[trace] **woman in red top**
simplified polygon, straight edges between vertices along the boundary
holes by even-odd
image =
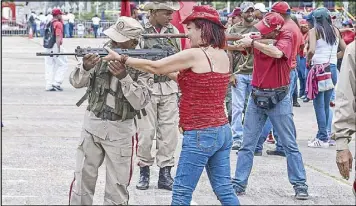
[[[192,13],[182,23],[187,24],[188,34],[192,48],[180,52],[176,54],[157,61],[138,59],[119,55],[108,48],[109,54],[103,60],[117,60],[124,64],[142,71],[151,73],[168,75],[172,79],[178,82],[182,93],[179,107],[180,113],[180,126],[184,134],[182,149],[174,182],[172,204],[175,205],[189,205],[192,198],[192,194],[204,168],[206,168],[211,184],[215,193],[223,205],[235,205],[240,204],[233,189],[230,176],[230,152],[232,144],[232,135],[224,109],[224,100],[229,81],[229,60],[227,54],[223,49],[226,43],[225,34],[225,28],[220,21],[218,12],[213,8],[209,6],[195,6]],[[118,70],[117,73],[124,72]]]

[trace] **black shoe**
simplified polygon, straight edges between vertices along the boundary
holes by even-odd
[[[51,89],[46,89],[46,91],[56,91],[56,89],[52,87]]]
[[[174,181],[172,177],[171,176],[171,166],[167,166],[167,167],[160,168],[159,174],[158,187],[160,189],[165,189],[167,190],[172,191],[173,183]]]
[[[293,102],[293,107],[301,107],[299,103],[297,102]]]
[[[305,188],[296,188],[295,191],[295,198],[298,200],[305,200],[309,199],[309,195],[307,189]]]
[[[52,85],[55,90],[59,91],[63,91],[63,87],[62,89],[61,86],[58,86]]]
[[[302,100],[304,101],[302,102],[306,103],[310,101],[310,99],[308,98],[306,98]]]
[[[285,157],[286,156],[284,152],[282,152],[274,150],[268,150],[265,152],[269,155],[275,155]]]
[[[144,166],[146,167],[140,167],[140,178],[138,184],[136,186],[137,189],[142,190],[147,190],[149,187],[150,171],[149,166]]]
[[[262,152],[254,152],[254,156],[262,156]]]
[[[235,141],[237,140],[233,141],[232,150],[240,150],[241,146],[242,142],[241,144],[241,141]]]

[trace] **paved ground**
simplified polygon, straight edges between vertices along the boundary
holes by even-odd
[[[35,52],[42,52],[41,39],[33,39],[10,37],[3,37],[2,42],[2,120],[5,126],[2,130],[2,204],[68,204],[68,193],[75,165],[75,151],[80,134],[85,106],[79,108],[74,105],[86,90],[72,88],[66,78],[63,86],[64,92],[44,92],[44,58],[35,56]],[[295,121],[298,133],[298,141],[306,169],[311,199],[306,201],[297,201],[293,199],[294,192],[288,181],[286,170],[286,162],[284,158],[267,156],[265,152],[261,158],[256,156],[246,195],[239,198],[242,204],[264,205],[269,204],[296,204],[310,205],[315,204],[326,205],[335,204],[346,205],[355,204],[355,199],[351,190],[352,178],[348,181],[341,179],[335,163],[335,148],[323,149],[312,149],[307,147],[307,140],[316,134],[316,120],[311,103],[302,103],[302,108],[295,108]],[[169,204],[171,199],[171,192],[157,189],[158,167],[153,167],[150,190],[144,191],[139,191],[134,188],[139,173],[136,167],[130,191],[130,204],[154,204],[158,205]],[[207,176],[203,174],[193,197],[195,203],[202,205],[219,204],[209,184]],[[65,39],[65,49],[72,52],[77,45],[97,47],[103,43],[103,39]],[[105,168],[100,168],[94,204],[102,204],[105,178]],[[69,68],[66,75],[67,77],[76,64],[76,60],[71,57],[69,63]],[[236,155],[232,151],[231,167],[235,171]],[[176,153],[178,158],[181,145],[179,145]],[[355,149],[354,140],[350,146]],[[264,149],[273,147],[267,144]]]

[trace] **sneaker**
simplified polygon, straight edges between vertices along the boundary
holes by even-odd
[[[269,144],[275,144],[275,141],[273,136],[272,133],[270,133],[267,138],[266,142]]]
[[[331,101],[330,102],[330,107],[335,107],[335,102]]]
[[[313,141],[309,143],[308,142],[308,147],[317,148],[327,148],[329,147],[329,143],[328,142],[324,142],[320,140],[317,139]]]
[[[305,99],[306,97],[306,95],[303,95],[299,98],[301,99]]]
[[[294,102],[293,105],[293,107],[301,107],[299,103],[298,102]]]
[[[308,140],[308,144],[309,144],[317,140],[316,138],[311,138],[313,139]]]
[[[295,191],[295,198],[298,200],[305,200],[309,199],[309,195],[307,189],[303,188],[296,188]]]
[[[46,91],[56,91],[56,89],[52,87],[53,88],[46,89]]]
[[[232,150],[239,150],[241,147],[241,143],[242,145],[241,141],[235,140],[233,141]]]
[[[308,98],[306,98],[302,100],[304,101],[302,102],[306,103],[310,101],[310,99]]]
[[[63,91],[63,87],[62,89],[61,86],[57,85],[59,86],[52,85],[55,90],[59,91]]]
[[[234,187],[235,192],[237,196],[245,195],[246,194],[245,191],[242,191]]]
[[[328,141],[329,146],[336,146],[336,141],[331,139],[329,140]]]
[[[286,157],[285,152],[283,152],[275,150],[268,150],[265,152],[269,155],[273,155],[285,157],[285,155]]]

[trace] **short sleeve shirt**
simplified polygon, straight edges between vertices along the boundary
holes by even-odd
[[[63,24],[62,22],[57,20],[53,20],[52,22],[56,37],[58,37],[59,35],[60,39],[60,43],[62,44],[63,38]]]
[[[296,68],[297,64],[296,58],[300,50],[301,45],[304,45],[304,41],[303,36],[301,32],[299,27],[297,25],[292,19],[288,19],[287,21],[286,19],[284,26],[283,24],[282,30],[286,30],[292,32],[293,38],[293,43],[291,44],[293,48],[292,53],[291,63],[291,67],[292,69]]]
[[[252,85],[255,87],[265,89],[273,89],[289,85],[290,79],[290,73],[291,63],[290,59],[292,58],[293,50],[291,46],[293,41],[293,36],[292,32],[286,30],[282,30],[276,38],[277,41],[275,45],[279,50],[283,52],[283,56],[280,58],[275,58],[271,57],[256,49],[254,49],[254,68],[252,80]]]

